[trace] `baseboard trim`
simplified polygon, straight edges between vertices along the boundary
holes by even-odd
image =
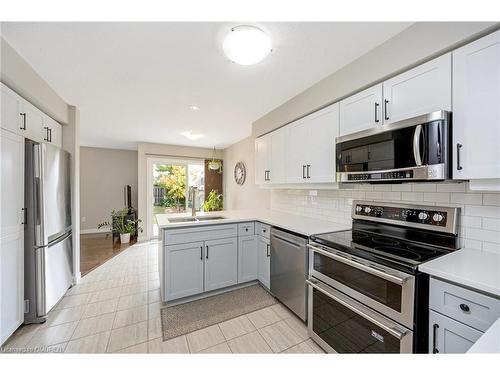
[[[80,234],[87,234],[104,233],[110,233],[112,232],[108,229],[101,229],[95,228],[92,228],[88,229],[80,229]]]

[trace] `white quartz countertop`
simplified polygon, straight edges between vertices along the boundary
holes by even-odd
[[[500,254],[485,251],[466,249],[461,249],[423,264],[419,266],[419,270],[431,275],[472,288],[492,294],[496,296],[500,297]]]
[[[500,317],[474,344],[468,351],[467,353],[500,353]]]
[[[167,214],[160,214],[156,215],[157,222],[160,229],[178,228],[196,226],[253,221],[257,221],[288,230],[307,236],[320,233],[350,229],[351,225],[343,224],[296,215],[269,210],[227,210],[215,212],[197,214],[197,217],[210,216],[223,216],[225,219],[216,220],[189,222],[170,222],[169,220],[173,218],[185,217],[189,217],[191,213],[186,213],[177,215]]]

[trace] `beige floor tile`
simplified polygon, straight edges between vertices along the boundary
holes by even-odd
[[[30,324],[28,325],[24,325],[17,329],[11,337],[4,344],[2,348],[16,349],[20,349],[26,346],[36,333],[43,325],[37,324]]]
[[[145,342],[143,343],[126,348],[116,352],[114,353],[133,354],[147,354],[148,352],[148,344],[149,343]]]
[[[324,354],[324,351],[315,343],[311,340],[309,339],[284,351],[284,352],[281,353],[292,354]]]
[[[256,329],[247,316],[244,315],[221,323],[220,322],[219,326],[226,340],[230,340],[236,337],[255,331]]]
[[[117,310],[124,310],[143,305],[146,305],[148,296],[147,292],[141,292],[143,293],[132,294],[134,295],[123,296],[119,298]]]
[[[160,289],[156,289],[154,290],[150,290],[148,293],[148,302],[149,304],[157,302],[160,302],[161,298],[160,297]]]
[[[78,321],[82,317],[86,307],[86,305],[80,305],[82,306],[77,306],[69,308],[59,310],[51,311],[48,315],[47,321],[46,321],[45,325],[49,326],[53,326],[74,321]]]
[[[110,331],[106,331],[94,335],[88,336],[74,340],[68,341],[65,351],[67,353],[105,353],[109,338],[110,334]]]
[[[275,313],[271,307],[268,307],[263,309],[250,313],[246,315],[255,327],[258,329],[263,327],[277,322],[282,319]]]
[[[98,333],[106,331],[111,331],[115,314],[116,313],[109,313],[107,314],[101,315],[93,317],[80,320],[74,333],[73,332],[72,340],[74,340],[85,336],[94,335]]]
[[[154,302],[156,303],[152,303],[148,304],[148,319],[151,320],[155,319],[161,316],[161,313],[160,313],[162,306],[163,308],[163,303],[161,302]]]
[[[292,317],[284,320],[284,322],[288,324],[293,331],[304,340],[308,340],[309,336],[307,328],[307,325],[297,317],[294,316]]]
[[[175,353],[179,354],[184,353],[189,353],[189,350],[186,337],[187,336],[183,335],[163,342],[161,337],[148,342],[148,349],[149,353],[165,353],[163,354],[171,353]]]
[[[272,353],[272,350],[266,342],[259,333],[258,331],[254,331],[254,332],[241,336],[227,342],[232,352],[240,354],[249,353]]]
[[[152,340],[157,338],[162,337],[162,331],[161,318],[157,318],[152,320],[148,320],[148,340]]]
[[[87,305],[82,318],[87,318],[105,314],[113,312],[117,310],[118,299],[112,299],[108,300],[94,303]]]
[[[27,346],[31,347],[40,346],[40,347],[47,346],[51,346],[65,342],[69,340],[74,332],[78,322],[71,322],[51,327],[43,328],[39,329],[28,343]]]
[[[195,353],[215,345],[219,344],[225,341],[225,339],[218,325],[214,325],[209,327],[192,332],[187,335],[187,339],[190,351],[190,352]]]
[[[126,296],[140,293],[147,292],[148,290],[148,286],[147,282],[142,283],[127,285],[122,286],[121,289],[120,296]]]
[[[281,304],[278,303],[270,307],[281,319],[286,319],[291,318],[295,316],[290,310]]]
[[[198,353],[202,354],[232,354],[231,350],[226,342],[219,344],[209,348],[203,350]]]
[[[113,352],[132,346],[142,343],[147,341],[147,320],[136,324],[112,330],[107,350],[109,352]]]
[[[114,288],[107,289],[100,291],[91,293],[88,303],[94,303],[103,301],[111,299],[115,299],[120,297],[121,287],[116,287]]]
[[[117,311],[116,314],[113,326],[113,328],[118,328],[137,323],[144,321],[148,319],[147,304],[142,306],[137,307],[130,309]]]
[[[55,306],[54,311],[66,308],[70,308],[73,307],[87,304],[90,294],[88,293],[83,293],[85,294],[80,294],[67,296],[63,297],[59,303]]]
[[[280,321],[280,322],[267,326],[259,330],[260,333],[274,352],[278,353],[291,347],[305,340],[298,335],[298,334],[294,332],[290,326],[284,321]]]

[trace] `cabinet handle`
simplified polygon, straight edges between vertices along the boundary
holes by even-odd
[[[466,304],[460,304],[459,306],[461,310],[465,312],[469,312],[470,311],[470,307]]]
[[[437,330],[439,327],[439,325],[438,324],[434,324],[433,327],[433,348],[432,353],[435,354],[439,353],[439,351],[437,348]]]
[[[200,260],[203,260],[203,246],[200,246]]]
[[[463,169],[461,165],[460,164],[460,150],[463,146],[462,144],[458,143],[457,142],[456,149],[456,154],[457,170],[461,170]]]
[[[48,128],[48,139],[49,137],[48,141],[51,142],[52,142],[52,129],[50,128]]]
[[[302,168],[303,179],[307,178],[306,177],[305,172],[306,165],[303,165]]]
[[[309,180],[310,176],[310,167],[312,166],[308,165],[307,166],[307,177]]]
[[[206,249],[206,259],[210,258],[209,257],[209,248],[207,244]]]
[[[245,231],[248,232],[248,228],[245,228]]]
[[[267,244],[267,255],[266,253],[267,257],[270,257],[270,246],[271,245]]]
[[[48,127],[44,127],[43,129],[45,130],[45,134],[43,139],[44,141],[48,141],[49,129]]]
[[[22,220],[21,224],[24,225],[28,224],[27,223],[27,209],[25,208],[23,208],[21,209],[22,213]]]
[[[270,181],[270,170],[266,171],[268,172],[268,181]]]
[[[374,119],[375,123],[377,123],[381,120],[378,119],[378,111],[379,103],[375,102],[375,108]]]
[[[23,125],[19,128],[22,130],[26,130],[26,113],[20,113],[20,116],[24,117],[23,118]]]
[[[390,119],[388,115],[388,106],[387,106],[389,102],[386,98],[384,101],[384,116],[385,120],[389,120]]]

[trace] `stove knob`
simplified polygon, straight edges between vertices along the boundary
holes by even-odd
[[[429,215],[425,212],[421,212],[418,214],[418,218],[423,221],[427,219],[428,219]]]
[[[442,217],[444,216],[438,213],[437,213],[433,215],[433,219],[435,222],[439,222],[443,220],[444,217]]]
[[[371,212],[371,208],[367,206],[366,208],[365,206],[364,212],[367,214]]]
[[[358,212],[358,213],[362,211],[362,206],[358,205],[357,207],[356,205],[356,212]]]

